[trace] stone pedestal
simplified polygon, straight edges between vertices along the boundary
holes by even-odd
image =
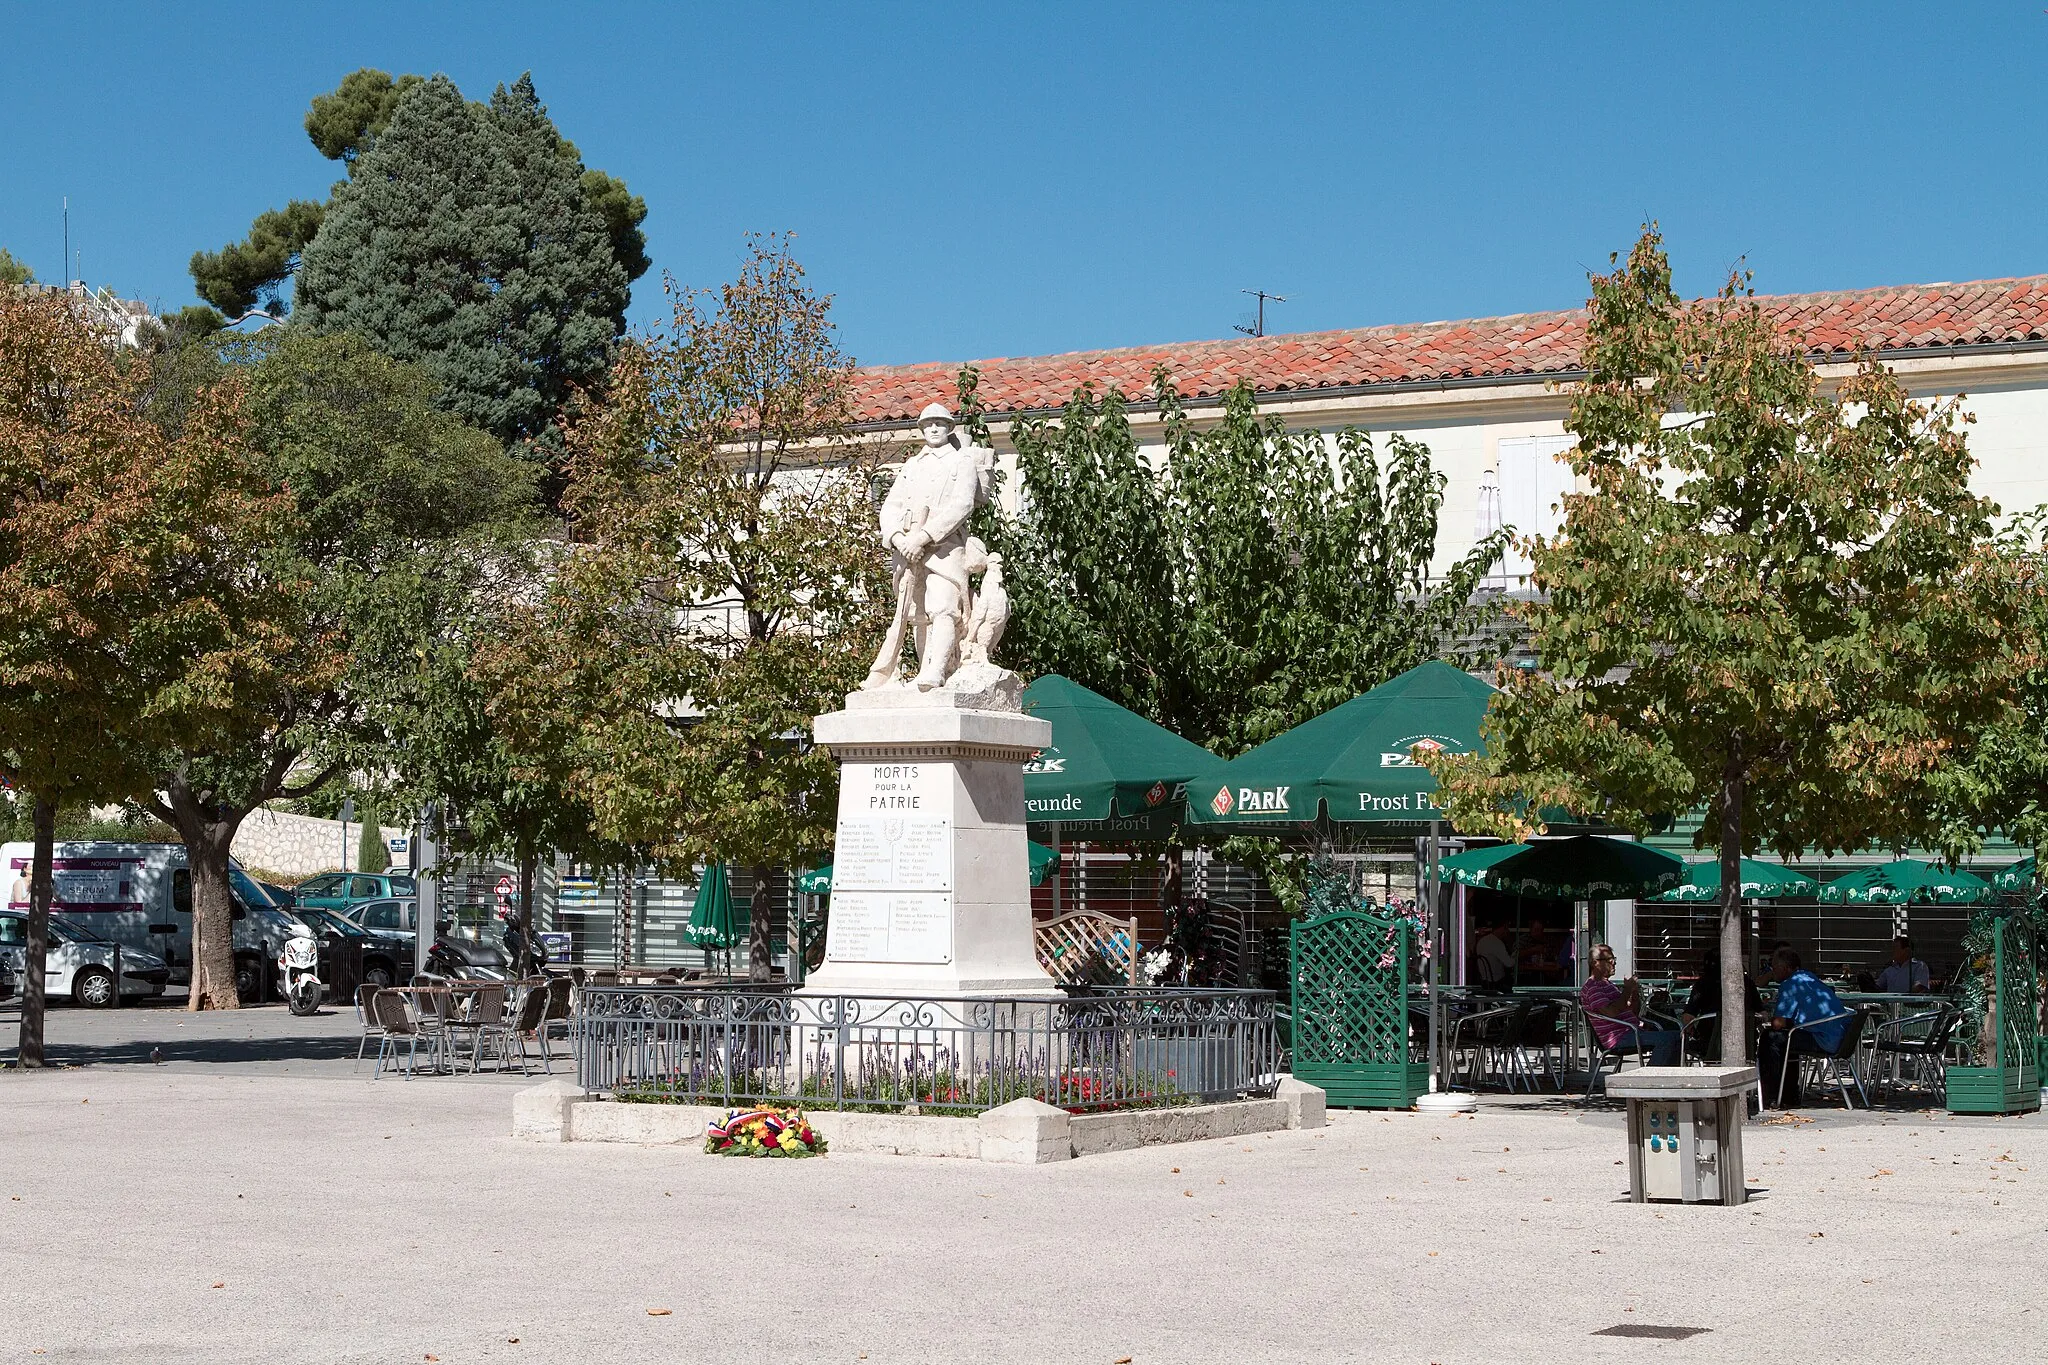
[[[815,718],[815,735],[841,762],[841,788],[825,963],[801,988],[805,995],[884,995],[896,997],[1057,994],[1056,982],[1037,964],[1033,936],[1021,764],[1051,742],[1051,725],[1016,709],[1021,684],[1008,672],[986,666],[987,686],[924,692],[897,686],[851,694],[845,710]]]

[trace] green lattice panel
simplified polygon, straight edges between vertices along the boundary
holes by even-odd
[[[1412,927],[1406,919],[1385,919],[1358,911],[1339,911],[1297,923],[1291,932],[1293,1072],[1299,1077],[1326,1090],[1332,1103],[1369,1107],[1406,1107],[1426,1084],[1409,1058],[1407,1000]]]
[[[2040,1001],[2036,951],[2033,932],[2023,917],[2011,914],[1994,923],[1992,1001],[1998,1024],[1995,1056],[1986,1059],[1991,1065],[1946,1068],[1947,1108],[1956,1113],[2007,1114],[2037,1111],[2041,1106],[2040,1067],[2044,1052],[2040,1028]]]

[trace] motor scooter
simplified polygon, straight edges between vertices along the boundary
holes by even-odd
[[[278,959],[278,982],[291,1014],[295,1016],[310,1016],[316,1012],[324,998],[325,987],[318,974],[318,941],[310,937],[295,935],[283,940]]]
[[[436,939],[429,951],[426,970],[430,973],[444,978],[503,982],[513,979],[509,957],[500,946],[483,941],[463,939],[445,935]]]

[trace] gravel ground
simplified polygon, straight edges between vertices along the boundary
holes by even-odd
[[[1627,1204],[1618,1114],[1529,1099],[1492,1103],[1474,1118],[1339,1113],[1329,1130],[1144,1150],[1031,1169],[853,1154],[799,1162],[713,1159],[692,1148],[525,1144],[508,1138],[513,1077],[374,1081],[348,1073],[352,1019],[290,1020],[278,1010],[197,1022],[167,1009],[53,1015],[52,1038],[87,1066],[0,1078],[0,1361],[606,1362],[636,1360],[1171,1362],[1662,1360],[1945,1361],[1969,1349],[2017,1359],[2044,1334],[2040,1265],[2048,1253],[2047,1122],[1819,1111],[1746,1130],[1756,1197],[1742,1209]],[[1683,1342],[1592,1335],[1615,1324],[1710,1328]]]

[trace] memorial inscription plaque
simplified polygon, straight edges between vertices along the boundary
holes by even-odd
[[[827,948],[828,961],[950,964],[953,957],[953,903],[954,881],[950,766],[938,763],[848,763],[841,765],[842,792],[833,867],[833,889]]]

